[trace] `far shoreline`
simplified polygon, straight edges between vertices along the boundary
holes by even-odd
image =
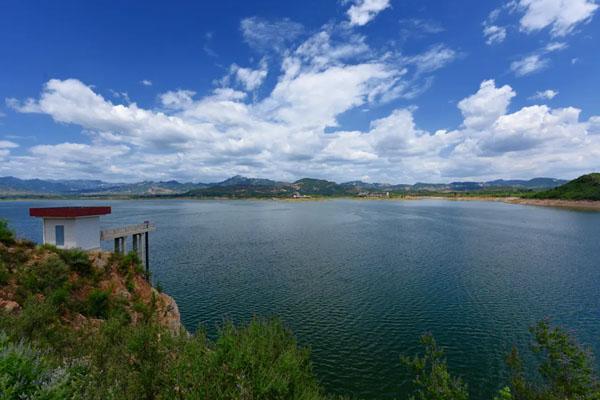
[[[249,197],[245,198],[223,197],[210,197],[164,196],[151,196],[129,197],[125,196],[87,197],[17,197],[13,198],[7,197],[0,198],[0,202],[39,201],[131,201],[175,200],[196,201],[238,201],[242,200],[261,201],[304,202],[338,200],[371,201],[407,201],[430,200],[461,201],[477,201],[500,202],[508,204],[560,208],[587,211],[600,211],[600,201],[588,200],[537,199],[526,198],[511,196],[502,197],[494,196],[461,196],[457,195],[447,196],[436,194],[431,196],[425,195],[421,196],[409,195],[404,196],[376,197],[332,196],[319,196],[303,198],[268,197]]]

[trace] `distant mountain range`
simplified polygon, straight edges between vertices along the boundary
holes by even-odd
[[[0,177],[0,195],[5,196],[47,195],[54,196],[105,196],[112,195],[135,196],[161,196],[224,197],[290,197],[295,194],[300,195],[340,196],[347,195],[365,195],[389,192],[394,193],[445,192],[457,192],[515,190],[542,190],[555,188],[568,181],[550,178],[536,178],[529,180],[498,180],[483,182],[454,182],[445,184],[435,183],[398,184],[370,183],[355,181],[340,183],[319,179],[305,178],[292,182],[283,182],[264,179],[243,177],[238,175],[221,182],[211,183],[182,183],[174,180],[168,181],[146,181],[134,183],[111,183],[98,180],[49,180],[33,179],[25,180],[13,177]]]

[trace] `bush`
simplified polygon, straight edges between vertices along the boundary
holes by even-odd
[[[423,356],[415,356],[414,358],[404,357],[401,358],[402,363],[410,369],[414,377],[412,381],[415,388],[415,395],[410,399],[427,400],[464,400],[468,399],[468,394],[467,387],[460,378],[453,377],[449,374],[443,350],[438,347],[436,341],[430,333],[422,336],[421,343],[425,348],[425,352]]]
[[[9,280],[11,275],[10,272],[5,264],[1,259],[0,262],[0,285],[4,285],[8,283]]]
[[[52,291],[61,287],[67,282],[69,275],[69,268],[57,255],[52,255],[44,260],[33,263],[31,266],[21,266],[18,272],[18,282],[33,293],[38,293],[47,294]]]
[[[68,375],[65,370],[60,368],[56,369],[52,368],[42,353],[21,342],[17,344],[10,343],[8,337],[4,332],[0,332],[0,396],[3,400],[38,399],[64,399],[68,397]]]
[[[157,324],[153,323],[142,323],[135,325],[128,325],[116,319],[108,319],[101,328],[90,336],[86,348],[86,356],[90,361],[88,370],[78,389],[79,398],[92,399],[162,399],[182,398],[175,395],[176,390],[167,373],[173,361],[177,355],[177,351],[173,346],[174,341],[170,334]],[[161,397],[160,393],[166,394]]]
[[[312,400],[323,399],[311,368],[307,351],[298,348],[292,334],[277,321],[253,321],[242,329],[227,323],[216,342],[208,341],[201,332],[191,337],[186,335],[174,336],[152,320],[132,325],[127,325],[110,318],[88,341],[90,366],[79,392],[80,398],[93,399],[117,398],[122,399],[213,399],[301,399]]]
[[[94,289],[89,295],[87,299],[86,314],[93,317],[100,318],[107,318],[109,313],[110,303],[110,296],[109,292],[97,289]]]
[[[8,226],[8,224],[6,220],[0,219],[0,242],[4,243],[5,244],[13,244],[15,241],[15,237],[14,233]]]
[[[320,388],[314,376],[308,350],[299,348],[291,332],[283,327],[279,320],[266,321],[255,319],[246,326],[239,329],[230,323],[223,327],[212,350],[203,352],[204,360],[198,356],[198,360],[189,360],[195,365],[197,372],[203,367],[208,369],[203,374],[205,398],[244,398],[267,399],[314,399],[321,398]],[[181,388],[198,388],[193,378],[185,382],[177,382]],[[190,398],[203,398],[197,395]],[[200,336],[199,341],[205,340]]]
[[[7,315],[3,315],[0,321],[0,328],[15,338],[26,340],[42,345],[47,345],[58,350],[63,350],[68,339],[69,331],[62,326],[60,319],[58,308],[50,301],[37,298],[32,296],[23,303],[21,312],[17,316]]]
[[[68,303],[70,299],[70,292],[66,287],[62,287],[57,289],[50,294],[49,299],[53,305],[60,307]]]
[[[516,349],[512,351],[507,361],[513,375],[511,381],[514,397],[518,399],[528,400],[545,399],[551,400],[566,399],[600,399],[600,386],[591,353],[588,349],[582,348],[572,337],[559,327],[551,327],[547,321],[542,321],[530,329],[535,339],[531,350],[542,358],[538,367],[539,379],[532,382],[527,381],[522,362]]]
[[[60,251],[60,256],[63,261],[74,271],[79,273],[82,275],[89,275],[92,271],[92,264],[87,253],[80,249],[66,249]]]

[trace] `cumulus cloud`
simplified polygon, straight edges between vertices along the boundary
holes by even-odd
[[[481,83],[478,91],[474,94],[462,100],[458,103],[458,107],[463,115],[464,119],[463,124],[467,129],[473,129],[478,130],[486,128],[492,125],[500,116],[505,114],[511,99],[517,95],[511,87],[507,85],[497,88],[494,80],[486,80]]]
[[[347,13],[351,25],[356,25],[361,26],[365,25],[375,18],[380,12],[391,6],[389,0],[356,0],[352,6],[348,9]]]
[[[17,111],[45,113],[58,121],[80,125],[93,133],[91,144],[67,143],[33,146],[25,156],[11,156],[6,153],[0,171],[25,171],[32,176],[58,177],[62,176],[97,177],[100,170],[104,179],[120,180],[176,178],[198,180],[217,179],[237,173],[281,179],[294,179],[307,175],[340,180],[350,180],[367,175],[374,180],[397,182],[412,182],[422,180],[487,179],[516,175],[523,176],[546,175],[573,176],[594,168],[600,153],[600,116],[581,121],[581,110],[572,107],[558,108],[536,105],[508,112],[510,103],[517,93],[508,85],[499,86],[492,80],[483,81],[476,92],[460,101],[457,105],[465,120],[457,129],[429,132],[419,128],[414,119],[414,108],[396,108],[384,117],[374,120],[366,131],[335,131],[327,134],[325,128],[337,126],[337,116],[368,102],[369,93],[377,86],[373,81],[388,79],[389,72],[383,64],[366,63],[360,65],[332,66],[315,70],[290,67],[293,71],[285,71],[271,94],[259,103],[247,103],[245,93],[226,88],[216,89],[212,94],[196,99],[192,92],[176,91],[160,97],[171,112],[141,109],[134,105],[114,105],[77,80],[49,81],[39,99],[17,103]],[[0,148],[13,148],[15,143],[3,141]],[[82,114],[72,104],[87,104]],[[160,135],[163,146],[155,146],[156,135]]]
[[[256,89],[261,86],[267,76],[268,72],[268,66],[266,61],[267,60],[263,58],[260,63],[259,68],[255,69],[241,67],[236,64],[232,64],[230,68],[230,75],[236,81],[243,86],[246,91],[252,91]]]
[[[598,4],[593,0],[519,0],[518,6],[524,13],[520,21],[520,26],[523,31],[528,32],[532,32],[541,30],[550,27],[550,31],[553,36],[564,36],[570,33],[578,24],[587,22],[591,19],[598,8]]]
[[[593,135],[600,135],[600,116],[594,116],[589,119],[587,127],[589,133]]]
[[[459,57],[456,51],[440,43],[419,54],[405,55],[397,51],[372,49],[364,37],[346,26],[328,24],[295,44],[298,34],[276,43],[274,26],[287,20],[275,22],[252,18],[246,20],[245,40],[258,51],[269,40],[280,49],[250,66],[231,65],[225,81],[211,91],[202,94],[185,88],[175,89],[159,94],[157,107],[146,108],[119,98],[106,98],[92,85],[76,79],[50,79],[43,87],[39,96],[22,100],[8,99],[6,104],[18,112],[45,114],[58,123],[79,126],[83,132],[81,141],[38,145],[9,154],[15,144],[0,141],[0,173],[25,177],[70,178],[101,178],[111,181],[170,179],[212,181],[237,174],[293,180],[307,175],[343,181],[367,176],[373,180],[392,182],[436,181],[541,175],[572,176],[595,167],[600,156],[600,117],[581,120],[581,110],[571,107],[559,108],[537,105],[509,111],[515,92],[510,85],[497,85],[494,80],[485,80],[459,102],[457,112],[462,114],[462,123],[432,132],[420,128],[414,116],[416,107],[388,105],[390,111],[369,122],[366,130],[346,131],[342,122],[347,113],[377,106],[398,98],[411,99],[433,82],[433,73]],[[540,55],[561,47],[554,43],[540,50]],[[268,73],[274,85],[263,84]]]
[[[532,100],[550,100],[557,96],[560,92],[550,89],[546,89],[548,90],[541,91],[537,91],[534,95],[529,98]]]
[[[143,79],[145,80],[141,80],[140,83],[144,86],[151,86],[153,85],[152,81],[151,81],[147,79]]]
[[[6,157],[10,154],[10,150],[19,146],[15,143],[10,141],[4,140],[0,140],[0,158],[2,158]]]
[[[164,93],[159,96],[160,101],[164,107],[172,109],[183,109],[188,107],[193,104],[193,96],[195,96],[196,92],[189,90],[182,90],[180,89],[175,91],[169,91]]]
[[[20,147],[15,143],[11,141],[4,140],[0,140],[0,149],[8,149]]]

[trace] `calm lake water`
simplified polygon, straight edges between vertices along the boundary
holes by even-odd
[[[315,202],[254,201],[149,201],[56,202],[44,201],[0,202],[0,218],[6,218],[19,235],[41,242],[41,221],[28,217],[29,206],[109,204],[114,213],[101,219],[105,227],[152,220],[159,229],[150,237],[151,268],[155,278],[178,303],[185,326],[192,331],[202,324],[212,336],[222,320],[247,321],[253,316],[280,316],[302,345],[310,346],[316,374],[329,392],[371,399],[403,398],[407,387],[399,356],[419,351],[419,335],[430,331],[445,348],[451,371],[464,377],[475,399],[491,398],[494,391],[506,381],[505,355],[515,343],[525,350],[530,338],[526,328],[545,316],[570,328],[580,342],[590,345],[600,358],[600,213],[563,210],[489,202],[415,201],[362,201],[342,200]]]

